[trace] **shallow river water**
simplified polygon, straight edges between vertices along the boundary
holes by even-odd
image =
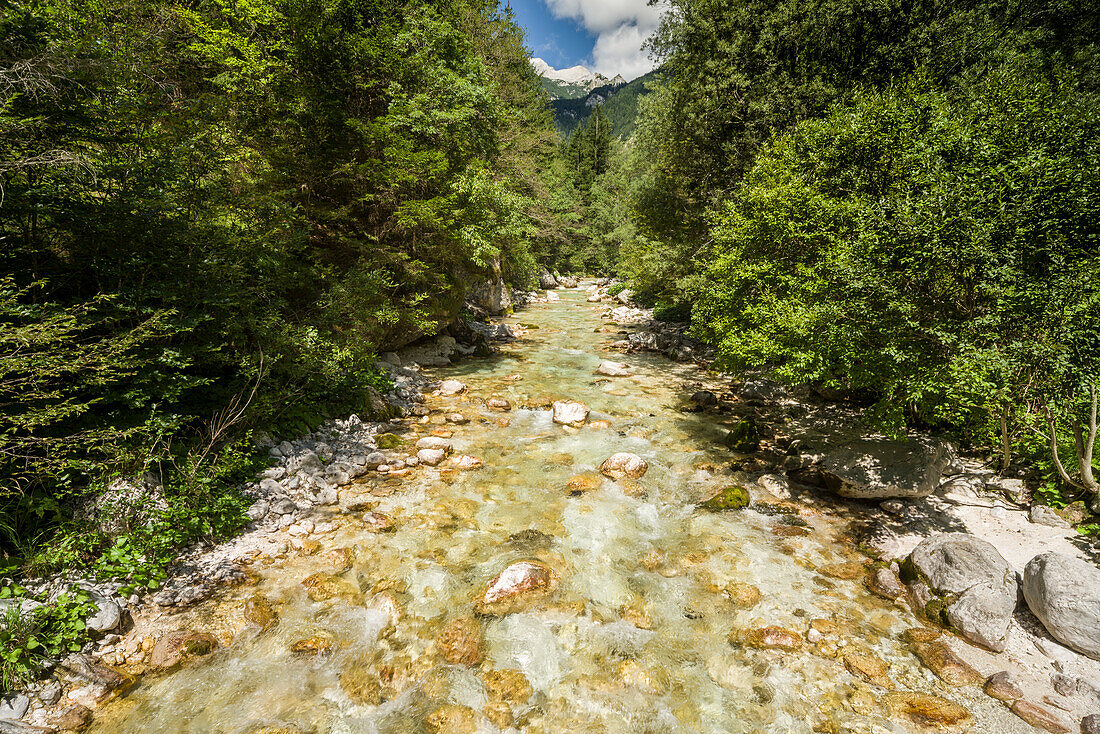
[[[144,733],[345,732],[897,732],[922,730],[901,691],[928,692],[964,705],[974,719],[958,722],[976,732],[1032,731],[978,688],[949,688],[921,666],[901,637],[919,622],[906,609],[871,595],[846,569],[869,561],[843,540],[843,524],[827,510],[807,503],[801,513],[707,512],[696,503],[733,480],[722,438],[733,418],[679,410],[702,371],[647,354],[627,357],[635,376],[601,379],[592,373],[601,359],[621,359],[605,349],[621,330],[599,333],[601,307],[577,291],[560,291],[562,302],[533,305],[511,320],[531,326],[527,336],[506,346],[500,355],[432,372],[468,383],[467,395],[428,398],[432,416],[405,424],[412,440],[440,427],[453,431],[454,453],[478,456],[485,465],[476,471],[420,467],[405,479],[372,479],[356,487],[397,523],[393,532],[373,533],[354,514],[331,512],[342,525],[316,548],[253,565],[261,578],[257,585],[235,588],[189,612],[189,625],[204,623],[228,644],[180,671],[145,683],[100,713],[95,731]],[[508,563],[536,559],[555,570],[558,587],[526,609],[500,616],[477,616],[473,601]],[[593,491],[571,496],[565,484],[620,450],[636,453],[649,462],[648,472],[634,483],[605,480]],[[610,424],[569,428],[553,424],[548,408],[524,408],[559,399],[579,400],[610,417]],[[846,669],[843,656],[854,651],[884,663],[893,692],[866,682]],[[279,621],[265,630],[240,621],[240,608],[258,594],[269,600]],[[321,571],[343,582],[336,597],[314,602],[300,582]],[[793,643],[772,650],[753,646],[751,631],[774,625],[798,634]],[[436,639],[447,624],[467,659],[448,664]],[[313,637],[326,650],[316,655],[291,651],[296,641]],[[483,402],[494,395],[511,401],[512,411],[492,411]],[[472,419],[467,425],[444,425],[444,415],[457,411]],[[731,643],[731,631],[748,630]]]

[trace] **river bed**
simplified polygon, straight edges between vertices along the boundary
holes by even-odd
[[[394,529],[378,533],[351,513],[321,510],[317,519],[339,526],[310,546],[253,564],[259,582],[232,589],[186,613],[188,629],[201,625],[224,644],[182,670],[143,682],[132,694],[102,710],[92,731],[145,733],[368,732],[899,732],[924,730],[907,691],[928,693],[963,706],[970,716],[931,730],[1034,731],[977,687],[950,688],[919,663],[902,637],[920,623],[907,609],[869,593],[861,582],[867,559],[845,540],[843,519],[811,504],[713,512],[699,508],[699,501],[738,480],[722,442],[732,417],[681,410],[694,385],[709,379],[699,368],[651,355],[630,356],[631,377],[600,378],[593,372],[602,359],[620,359],[606,345],[622,337],[581,290],[568,290],[558,302],[532,305],[509,321],[527,326],[527,335],[494,356],[432,371],[433,377],[466,382],[466,394],[429,397],[430,417],[406,422],[405,440],[450,432],[455,454],[481,458],[481,469],[419,466],[403,478],[372,477],[343,491],[363,494],[365,507],[394,519]],[[509,563],[537,560],[556,575],[554,591],[509,614],[477,614],[474,601]],[[645,476],[572,494],[565,487],[573,476],[594,474],[611,453],[630,451],[649,462]],[[553,424],[548,404],[563,399],[580,401],[604,416],[577,428]],[[852,672],[851,659],[879,661],[886,673],[877,686]],[[333,595],[310,594],[301,581],[325,573]],[[275,623],[260,624],[244,610],[269,603]],[[772,645],[758,632],[772,626],[793,635]],[[509,401],[511,410],[492,410],[484,402],[493,397]],[[454,412],[471,420],[464,425],[445,421]]]

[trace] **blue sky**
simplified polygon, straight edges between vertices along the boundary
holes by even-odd
[[[581,64],[610,77],[618,73],[631,80],[652,69],[654,65],[642,47],[645,40],[656,28],[663,10],[660,6],[650,6],[646,0],[508,0],[519,22],[527,31],[527,43],[533,54],[558,69]]]

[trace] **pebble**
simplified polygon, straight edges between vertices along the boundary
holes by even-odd
[[[1009,702],[1022,698],[1023,693],[1014,676],[1009,671],[1001,671],[990,676],[986,681],[983,688],[986,694],[993,698],[1004,701]]]
[[[1059,716],[1048,710],[1020,698],[1014,702],[1011,707],[1012,712],[1031,725],[1056,734],[1068,734],[1070,730]]]

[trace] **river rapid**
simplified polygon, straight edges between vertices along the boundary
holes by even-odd
[[[818,502],[760,502],[743,510],[707,511],[698,504],[717,490],[749,479],[732,471],[723,439],[735,416],[681,410],[693,390],[710,379],[701,369],[646,354],[628,358],[633,376],[604,378],[593,373],[621,332],[599,317],[605,306],[587,303],[583,290],[570,290],[557,302],[532,305],[509,321],[528,325],[527,334],[496,355],[432,371],[434,377],[466,382],[466,394],[428,397],[432,415],[404,422],[404,440],[449,433],[455,455],[438,467],[419,466],[402,478],[373,474],[341,492],[363,495],[356,512],[319,508],[319,520],[333,521],[338,529],[280,557],[256,560],[257,584],[235,587],[189,611],[188,626],[200,625],[224,642],[216,651],[173,673],[146,681],[97,715],[95,732],[159,733],[546,732],[778,732],[1033,731],[977,687],[951,688],[922,667],[903,638],[920,622],[904,607],[868,593],[862,581],[869,560],[845,540],[843,518]],[[554,588],[505,613],[479,614],[474,604],[497,574],[516,561],[535,561],[553,570]],[[571,493],[566,486],[577,475],[592,475],[608,456],[625,450],[649,462],[645,475],[632,481],[590,480],[586,491]],[[579,400],[602,415],[577,428],[552,423],[550,401]],[[953,702],[966,708],[953,722],[921,717],[922,700],[906,692],[933,693],[940,708]],[[394,527],[384,532],[361,519],[367,509],[392,518]],[[454,466],[460,454],[481,458],[482,467],[466,471]],[[490,409],[485,402],[494,397],[509,401],[511,410]],[[324,594],[302,585],[309,577],[324,579]],[[446,421],[455,412],[471,420],[463,425]]]

